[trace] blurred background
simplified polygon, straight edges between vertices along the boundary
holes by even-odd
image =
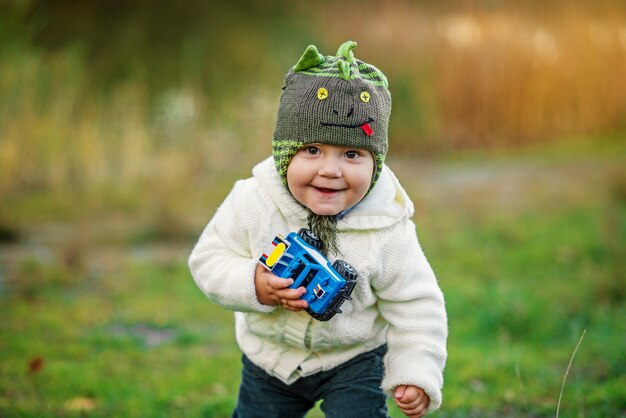
[[[558,406],[563,417],[626,416],[625,300],[626,289],[626,3],[618,0],[426,1],[202,1],[0,0],[0,416],[228,416],[236,397],[239,367],[231,314],[211,305],[193,285],[185,260],[203,227],[236,179],[249,176],[252,165],[270,155],[272,131],[284,76],[310,43],[329,56],[346,40],[358,41],[355,56],[380,68],[388,77],[393,100],[388,161],[415,202],[420,238],[446,295],[450,318],[450,352],[441,417],[554,416]],[[564,386],[566,369],[581,335],[585,335]]]

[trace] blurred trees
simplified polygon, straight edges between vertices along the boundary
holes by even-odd
[[[388,76],[395,105],[391,121],[392,154],[418,156],[441,154],[468,147],[509,147],[584,135],[623,134],[626,124],[626,8],[620,1],[491,2],[486,0],[457,2],[371,1],[324,2],[239,0],[230,2],[174,1],[35,0],[16,2],[0,1],[0,92],[0,192],[26,188],[118,182],[132,183],[155,175],[155,166],[166,166],[171,177],[192,178],[253,161],[267,154],[283,76],[308,44],[315,44],[325,54],[334,54],[339,43],[351,38],[359,43],[354,55],[379,67]]]

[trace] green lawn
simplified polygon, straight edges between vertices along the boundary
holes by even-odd
[[[420,238],[446,296],[450,330],[443,407],[434,417],[554,417],[567,366],[582,332],[587,330],[567,377],[560,408],[560,417],[626,417],[626,316],[625,297],[626,183],[619,173],[623,151],[585,158],[574,156],[544,160],[502,158],[426,165],[396,161],[397,172],[415,199]],[[186,257],[211,211],[189,217],[199,220],[177,236],[147,234],[141,221],[131,222],[111,209],[108,217],[92,219],[84,215],[49,224],[39,219],[27,228],[29,215],[16,215],[22,228],[19,240],[0,246],[0,417],[229,417],[236,398],[240,354],[234,340],[232,314],[208,302],[194,284],[186,267]],[[47,200],[34,198],[40,211]],[[28,197],[19,204],[27,208]],[[394,418],[401,415],[391,407]]]

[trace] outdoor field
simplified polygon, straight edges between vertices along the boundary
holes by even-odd
[[[564,417],[579,418],[626,417],[626,39],[626,5],[619,1],[498,3],[487,1],[430,3],[405,1],[289,2],[233,1],[218,7],[209,2],[163,2],[160,8],[145,2],[0,1],[0,417],[230,417],[237,397],[241,354],[234,339],[233,314],[208,301],[192,280],[186,259],[205,225],[237,179],[249,176],[254,165],[271,154],[271,138],[284,75],[310,43],[329,56],[348,38],[359,42],[354,55],[374,64],[388,76],[393,102],[388,162],[413,200],[420,242],[444,291],[449,322],[448,359],[444,375],[443,406],[432,417]],[[389,401],[391,417],[403,416]],[[318,407],[308,418],[324,417]]]

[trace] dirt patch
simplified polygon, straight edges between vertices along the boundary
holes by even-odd
[[[537,160],[493,161],[478,161],[458,163],[437,163],[402,160],[392,160],[389,164],[418,206],[422,205],[438,209],[445,208],[449,209],[469,207],[478,208],[490,208],[496,210],[538,210],[542,208],[586,201],[602,202],[606,200],[615,184],[625,179],[622,159],[615,157],[606,158],[587,158],[570,161],[553,162]]]

